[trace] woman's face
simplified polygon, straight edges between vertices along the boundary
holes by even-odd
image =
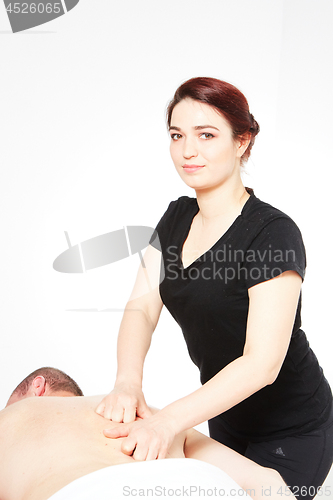
[[[240,168],[240,159],[247,146],[247,142],[233,139],[232,130],[228,122],[210,106],[201,102],[186,98],[179,102],[175,107],[172,113],[170,127],[171,144],[170,149],[171,157],[180,176],[186,184],[195,189],[205,189],[215,187],[222,184],[232,177],[239,176]]]

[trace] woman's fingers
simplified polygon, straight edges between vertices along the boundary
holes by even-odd
[[[154,460],[158,458],[159,454],[159,442],[155,440],[151,442],[147,453],[146,456],[145,460]]]
[[[113,407],[110,403],[109,405],[105,407],[104,414],[104,418],[109,419],[107,420],[112,420],[112,417]]]
[[[136,448],[137,444],[137,439],[134,437],[128,436],[123,442],[121,447],[121,451],[125,454],[129,456],[133,456],[133,458],[137,459],[136,456],[139,456],[136,454],[137,452]],[[147,453],[147,449],[146,452],[141,446],[138,453],[140,457],[143,456],[145,457]],[[145,458],[140,458],[137,460],[145,460]]]
[[[125,438],[122,443],[121,450],[124,454],[131,456],[137,461],[161,459],[165,458],[175,436],[173,426],[167,423],[164,417],[161,419],[157,414],[150,417],[126,424],[122,424],[113,428],[104,430],[104,436],[115,439],[120,437]]]
[[[136,417],[136,406],[133,406],[125,408],[123,415],[123,422],[125,423],[129,423],[134,421]]]
[[[168,447],[166,446],[162,446],[159,451],[158,456],[155,458],[160,459],[165,459],[167,455],[168,449]]]
[[[111,395],[112,393],[108,394],[110,395],[105,396],[97,407],[95,411],[100,415],[107,419],[111,419],[111,417],[113,409],[113,399]]]
[[[95,411],[105,418],[119,423],[123,422],[128,423],[135,421],[136,416],[142,418],[146,418],[152,415],[145,401],[141,388],[135,386],[135,387],[122,384],[115,387],[111,393],[103,398],[101,402],[97,407]]]
[[[138,448],[136,445],[132,454],[134,460],[139,461],[145,461],[148,453],[149,449],[147,445],[145,446],[141,444]]]
[[[162,444],[159,436],[150,437],[149,435],[145,436],[138,436],[137,440],[136,438],[131,439],[130,434],[123,442],[122,447],[122,451],[130,456],[133,452],[133,458],[138,461],[162,459],[166,457],[168,448],[163,442]]]
[[[99,405],[97,407],[95,411],[97,411],[95,412],[102,416],[104,415],[105,405],[105,400],[103,399]]]
[[[103,432],[106,437],[115,439],[121,437],[127,437],[130,431],[130,427],[126,424],[122,424],[113,428],[106,429],[105,428]]]
[[[118,423],[122,423],[124,420],[124,406],[118,403],[114,406],[113,406],[111,411],[110,412],[108,417],[105,418],[109,418],[108,419]]]

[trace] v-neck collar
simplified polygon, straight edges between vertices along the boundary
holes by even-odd
[[[193,210],[189,214],[189,219],[187,223],[183,234],[181,239],[179,243],[178,252],[178,267],[185,272],[191,268],[197,267],[201,265],[205,260],[206,255],[210,252],[214,252],[223,240],[227,241],[233,231],[237,228],[245,213],[256,197],[252,188],[245,187],[246,191],[251,195],[246,201],[241,211],[241,214],[239,214],[230,226],[212,246],[189,265],[184,268],[182,258],[183,247],[187,238],[189,234],[192,223],[195,216],[199,211],[199,207],[196,198],[193,198]]]

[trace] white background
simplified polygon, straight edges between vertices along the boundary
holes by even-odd
[[[193,76],[212,76],[234,83],[248,98],[251,110],[261,127],[244,180],[245,185],[254,187],[256,196],[289,214],[301,229],[307,250],[308,268],[303,290],[303,327],[329,381],[333,382],[332,356],[330,351],[332,331],[331,313],[332,307],[331,269],[332,225],[332,66],[333,54],[332,31],[333,3],[329,0],[200,0],[97,0],[82,0],[73,10],[52,22],[25,32],[12,34],[4,7],[0,5],[1,109],[1,175],[0,192],[1,214],[0,362],[1,372],[0,407],[4,406],[12,390],[29,373],[40,366],[55,366],[67,372],[77,380],[86,395],[107,393],[112,387],[116,368],[116,342],[121,312],[69,312],[73,308],[122,309],[130,293],[139,263],[138,255],[80,275],[57,273],[52,266],[54,259],[68,247],[63,231],[68,231],[72,244],[130,225],[155,226],[171,201],[182,195],[196,196],[180,179],[175,171],[168,152],[169,142],[165,124],[165,109],[178,85]],[[163,310],[145,366],[144,389],[148,403],[161,407],[199,387],[199,373],[190,360],[179,328],[167,311]]]

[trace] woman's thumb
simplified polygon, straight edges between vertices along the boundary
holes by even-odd
[[[143,419],[152,416],[152,413],[148,406],[145,404],[143,404],[137,407],[137,416]]]
[[[111,438],[127,437],[129,433],[129,427],[125,424],[121,425],[117,425],[117,426],[113,428],[106,429],[105,428],[103,432],[106,437]]]

